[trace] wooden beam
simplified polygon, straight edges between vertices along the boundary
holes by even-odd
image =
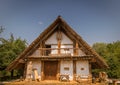
[[[91,62],[96,62],[96,59],[94,58],[92,58]]]
[[[60,61],[58,61],[58,65],[57,74],[57,79],[59,82],[60,72]]]
[[[41,80],[44,80],[44,61],[41,61]]]
[[[78,47],[78,42],[76,40],[76,55],[78,55],[78,51],[79,45]]]
[[[27,63],[26,61],[24,68],[23,78],[25,79],[26,78],[27,68]]]
[[[58,42],[58,54],[60,54],[61,43],[62,37],[62,33],[60,29],[60,26],[59,26],[57,31],[56,38]]]
[[[76,80],[76,61],[74,59],[73,64],[73,80]]]
[[[62,41],[58,40],[58,54],[62,53],[60,51],[61,46],[61,42]]]
[[[91,75],[92,74],[91,63],[89,60],[89,75]]]
[[[17,62],[21,63],[25,63],[26,62],[22,59],[21,59]]]

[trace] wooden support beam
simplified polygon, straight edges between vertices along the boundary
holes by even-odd
[[[73,80],[76,80],[76,61],[74,59],[73,64]]]
[[[14,74],[14,70],[12,70],[11,73],[11,78],[13,78]]]
[[[21,63],[25,63],[26,62],[22,59],[21,59],[17,62]]]
[[[91,62],[96,62],[96,59],[94,58],[92,58]]]
[[[92,74],[91,63],[90,61],[89,63],[89,75],[91,75]]]
[[[59,82],[60,74],[60,61],[58,61],[58,65],[57,74],[57,79]]]
[[[42,56],[42,49],[39,49],[40,52],[40,56]],[[42,43],[40,43],[40,47],[38,48],[42,48]]]
[[[41,80],[44,80],[44,61],[41,61]]]
[[[62,37],[62,33],[60,29],[60,26],[57,32],[56,37],[56,38],[58,42],[58,54],[60,54],[61,43]]]
[[[62,41],[58,40],[58,54],[62,53],[60,51],[61,46],[61,42]]]
[[[27,68],[27,63],[26,61],[24,69],[24,73],[22,74],[24,74],[23,78],[25,79],[26,78]]]
[[[79,45],[78,47],[78,42],[76,40],[76,55],[78,55],[78,51]]]

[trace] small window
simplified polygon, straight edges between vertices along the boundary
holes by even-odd
[[[48,49],[45,50],[46,56],[48,56],[51,52],[51,50],[49,48],[51,48],[51,45],[45,45],[46,49],[47,47]]]
[[[81,70],[84,70],[84,68],[81,68]]]
[[[64,67],[64,70],[69,70],[69,67]]]

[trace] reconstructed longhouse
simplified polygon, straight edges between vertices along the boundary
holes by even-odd
[[[62,18],[61,16],[58,16],[56,20],[47,28],[25,49],[7,68],[5,68],[9,71],[16,69],[23,69],[24,71],[23,76],[25,80],[30,80],[28,79],[36,80],[34,79],[45,80],[64,80],[65,78],[69,80],[77,80],[77,78],[78,76],[82,78],[82,77],[87,79],[92,76],[91,70],[95,68],[103,69],[108,67],[104,60],[83,40],[81,36],[74,31]]]

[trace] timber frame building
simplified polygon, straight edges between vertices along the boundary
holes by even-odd
[[[87,76],[92,75],[91,70],[92,69],[97,68],[102,69],[100,68],[105,68],[109,67],[107,65],[101,57],[84,41],[81,36],[76,33],[59,15],[56,20],[47,28],[25,49],[7,68],[5,68],[9,71],[16,69],[19,69],[24,68],[24,73],[23,75],[25,79],[30,79],[28,78],[36,79],[36,77],[40,79],[41,80],[59,80],[61,75],[68,75],[70,81],[71,80],[76,80],[77,75],[78,76],[82,76],[86,77]]]

